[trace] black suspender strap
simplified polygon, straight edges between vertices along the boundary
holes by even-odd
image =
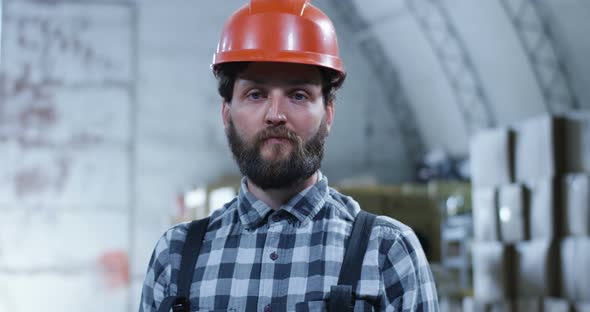
[[[349,285],[336,285],[331,287],[329,303],[328,308],[329,306],[329,312],[340,312],[353,311],[354,309],[353,299],[352,292],[352,287]]]
[[[353,311],[354,305],[354,298],[352,293],[355,289],[361,277],[362,262],[366,251],[372,228],[376,215],[361,210],[356,217],[344,257],[337,286],[332,286],[330,296],[329,310],[332,312],[337,311]]]
[[[207,229],[209,218],[204,218],[204,219],[192,221],[189,226],[187,236],[183,247],[180,270],[178,280],[178,286],[177,297],[172,307],[174,312],[190,312],[190,287],[191,287],[194,270],[201,246],[204,237]]]
[[[373,225],[376,216],[362,210],[358,214],[355,220],[352,231],[345,254],[338,282],[338,285],[351,285],[354,291],[361,276],[362,263],[366,251]]]
[[[329,311],[334,312],[353,311],[354,305],[354,298],[352,292],[355,290],[361,275],[362,264],[370,236],[372,227],[376,216],[361,210],[356,217],[345,254],[337,286],[332,286],[330,296]],[[208,226],[209,218],[197,220],[191,222],[188,228],[187,236],[183,248],[178,283],[178,291],[176,297],[167,297],[161,304],[157,312],[168,312],[171,306],[173,312],[190,312],[190,289],[194,270],[204,236]]]
[[[163,301],[158,310],[158,312],[169,312],[170,306],[173,312],[190,312],[190,291],[194,270],[201,246],[203,240],[208,226],[209,218],[204,218],[204,219],[192,221],[189,225],[186,238],[183,246],[180,270],[179,272],[177,286],[178,288],[176,297],[168,297]]]

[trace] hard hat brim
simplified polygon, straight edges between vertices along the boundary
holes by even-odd
[[[218,65],[231,62],[276,62],[293,63],[313,65],[325,67],[336,71],[345,76],[345,72],[340,58],[325,54],[301,51],[274,51],[270,54],[269,51],[257,49],[251,49],[249,50],[230,51],[215,53],[211,67],[214,68]]]

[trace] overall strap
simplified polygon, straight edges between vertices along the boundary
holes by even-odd
[[[168,312],[171,307],[173,312],[190,312],[190,291],[194,270],[201,246],[203,240],[209,223],[209,218],[205,218],[200,220],[195,220],[190,223],[187,231],[187,235],[183,246],[180,270],[178,276],[177,289],[177,293],[176,297],[167,297],[162,303],[158,312]]]
[[[376,215],[361,210],[357,215],[355,219],[342,265],[337,286],[331,286],[329,309],[331,312],[336,311],[353,311],[354,307],[354,300],[353,293],[361,277],[362,262],[366,251],[372,228]]]

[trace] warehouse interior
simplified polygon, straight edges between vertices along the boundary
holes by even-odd
[[[392,217],[410,226],[418,234],[435,278],[441,311],[590,311],[590,144],[590,2],[586,0],[312,0],[313,4],[329,15],[337,31],[340,52],[348,77],[336,96],[336,113],[321,169],[332,187],[356,199],[364,210]],[[0,312],[59,311],[137,311],[148,262],[157,239],[173,224],[207,216],[235,197],[241,176],[229,150],[221,118],[221,101],[210,65],[226,18],[249,1],[17,0],[0,0]]]

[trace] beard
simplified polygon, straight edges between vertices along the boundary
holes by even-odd
[[[241,172],[245,176],[252,182],[263,190],[291,188],[300,186],[319,169],[323,158],[325,140],[328,134],[326,120],[323,118],[318,130],[314,136],[305,142],[292,131],[283,125],[268,127],[261,131],[249,142],[243,139],[238,133],[232,120],[229,119],[227,137],[230,148]],[[281,138],[289,141],[291,149],[288,155],[282,157],[287,144],[275,144],[266,147],[276,159],[265,159],[262,155],[262,150],[266,140],[272,138]]]

